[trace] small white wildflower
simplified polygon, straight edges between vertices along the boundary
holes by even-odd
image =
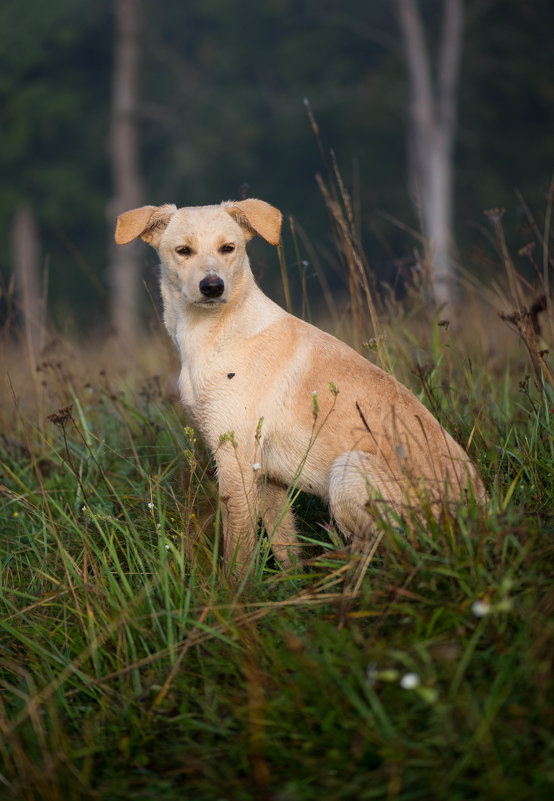
[[[311,396],[317,396],[317,390],[313,390],[311,394],[313,395]]]
[[[87,510],[86,506],[82,506],[82,507],[81,511],[84,512],[88,511]]]
[[[166,544],[165,547],[166,550],[170,550],[170,545],[168,544]]]
[[[400,680],[400,686],[404,689],[414,689],[418,687],[420,683],[420,679],[418,675],[414,673],[406,673]]]
[[[154,506],[152,502],[147,502],[149,503],[147,505],[148,509],[153,509],[153,505]]]
[[[490,604],[484,601],[477,600],[473,603],[471,608],[474,616],[481,618],[486,616],[491,613],[491,608]]]
[[[261,465],[259,462],[255,462],[252,466],[253,470],[256,471],[260,470],[261,469]]]

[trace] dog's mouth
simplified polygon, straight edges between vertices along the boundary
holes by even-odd
[[[223,304],[227,303],[227,299],[221,297],[219,298],[204,298],[194,301],[194,305],[202,307],[212,307]]]

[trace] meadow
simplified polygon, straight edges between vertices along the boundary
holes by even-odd
[[[239,582],[228,576],[219,558],[220,512],[213,464],[179,404],[176,390],[177,360],[160,329],[150,333],[123,369],[108,343],[85,344],[53,336],[37,360],[9,329],[0,342],[5,367],[0,408],[0,798],[9,801],[269,799],[273,801],[480,799],[545,799],[554,797],[554,701],[552,683],[554,584],[554,384],[546,350],[554,343],[554,320],[549,298],[549,206],[542,222],[528,225],[536,245],[513,256],[507,252],[500,213],[491,217],[487,278],[459,270],[464,293],[463,310],[450,321],[430,309],[423,276],[414,273],[401,300],[375,291],[348,213],[333,208],[337,246],[351,293],[347,309],[329,304],[332,329],[409,386],[464,446],[480,469],[491,497],[486,509],[471,503],[437,523],[408,520],[394,527],[384,521],[378,547],[355,555],[334,529],[325,508],[311,497],[291,493],[303,542],[304,564],[284,571],[275,564],[262,537],[250,574]],[[286,299],[290,297],[287,263],[298,262],[297,254],[280,252]],[[311,314],[305,296],[301,314]]]

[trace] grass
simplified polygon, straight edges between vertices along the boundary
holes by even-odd
[[[376,553],[355,555],[342,545],[321,504],[303,495],[296,503],[306,558],[302,569],[281,571],[262,545],[249,581],[230,583],[217,556],[220,522],[216,482],[209,456],[182,414],[170,383],[177,369],[165,344],[153,342],[127,376],[101,369],[111,357],[60,344],[34,370],[12,343],[7,350],[9,375],[1,408],[0,549],[0,799],[30,801],[160,799],[271,799],[275,801],[363,799],[548,799],[554,794],[553,608],[554,400],[546,353],[529,321],[526,286],[499,247],[500,260],[508,272],[504,323],[488,311],[485,325],[475,294],[469,296],[463,322],[448,326],[428,311],[416,286],[401,307],[379,307],[369,280],[349,276],[351,287],[361,286],[374,336],[358,307],[351,337],[413,389],[469,451],[482,472],[492,499],[486,511],[472,505],[425,529],[414,523],[407,537],[387,525]],[[367,273],[355,236],[346,248],[338,244],[347,269]],[[338,220],[346,193],[339,185],[332,212]],[[496,321],[505,328],[495,353],[491,348]],[[347,214],[335,228],[345,237],[349,223]]]

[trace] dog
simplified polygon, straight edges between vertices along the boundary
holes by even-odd
[[[115,240],[122,245],[139,237],[159,251],[164,325],[182,357],[179,385],[183,403],[215,457],[222,508],[224,560],[241,573],[247,569],[255,550],[258,523],[261,519],[276,558],[285,565],[299,558],[300,548],[290,503],[291,488],[314,494],[326,502],[339,529],[359,548],[374,537],[385,519],[397,524],[409,513],[438,519],[445,508],[456,506],[469,492],[480,503],[487,497],[478,471],[462,448],[408,389],[341,341],[286,312],[263,293],[254,280],[245,247],[256,233],[275,247],[280,241],[282,213],[262,200],[248,199],[200,207],[147,206],[122,213],[117,219]]]

